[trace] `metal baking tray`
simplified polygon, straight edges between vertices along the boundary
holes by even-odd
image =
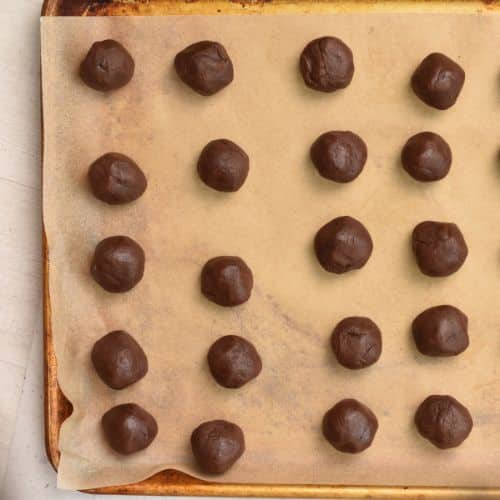
[[[41,16],[120,16],[197,14],[304,13],[368,11],[391,12],[433,11],[442,12],[477,12],[500,9],[500,0],[450,0],[446,1],[432,0],[258,0],[44,0]],[[158,495],[269,497],[294,497],[364,499],[473,499],[500,498],[500,488],[489,489],[444,487],[373,486],[340,485],[234,484],[203,481],[176,470],[165,470],[139,483],[85,490],[89,493],[135,495]],[[48,284],[49,268],[48,247],[44,232],[43,243],[44,265],[44,365],[45,387],[45,437],[47,457],[57,471],[59,460],[58,438],[61,425],[72,413],[72,406],[61,391],[57,381],[57,362],[54,350],[51,327],[51,308]]]

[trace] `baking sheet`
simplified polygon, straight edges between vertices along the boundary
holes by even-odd
[[[500,316],[497,306],[500,238],[495,230],[499,201],[498,153],[499,69],[495,56],[500,46],[500,17],[492,13],[471,15],[356,15],[60,19],[42,19],[42,53],[44,120],[44,219],[48,239],[53,332],[61,387],[75,409],[61,429],[59,487],[75,489],[134,482],[170,466],[203,477],[193,466],[189,445],[189,433],[203,420],[222,417],[239,423],[245,431],[247,450],[243,458],[220,480],[254,482],[497,486],[496,465],[500,449],[497,353]],[[311,246],[316,229],[332,218],[346,213],[361,219],[370,231],[376,246],[372,258],[362,271],[341,276],[326,274],[316,261]],[[408,240],[414,225],[425,218],[458,222],[468,242],[470,255],[460,273],[440,281],[420,275],[413,261]],[[456,359],[428,360],[417,353],[408,334],[412,318],[421,310],[440,303],[452,303],[469,314],[471,347]],[[309,39],[326,34],[338,35],[352,47],[357,71],[347,90],[331,95],[318,94],[305,88],[297,71],[298,55]],[[150,372],[139,384],[119,393],[105,387],[92,370],[89,353],[94,342],[109,330],[122,328],[135,335],[149,355]],[[111,295],[101,290],[88,275],[89,260],[98,240],[114,234],[127,234],[142,244],[148,257],[144,280],[126,295]],[[216,39],[225,45],[235,64],[235,82],[222,92],[208,99],[196,95],[177,80],[171,64],[176,51],[199,39]],[[412,422],[416,405],[430,393],[450,393],[470,408],[476,423],[472,435],[459,449],[442,452],[416,435]],[[136,204],[110,208],[92,198],[84,181],[88,166],[98,155],[115,150],[133,157],[149,177],[149,190]],[[368,144],[369,158],[363,174],[352,184],[337,186],[319,177],[308,161],[308,147],[319,134],[330,129],[350,129],[360,134]],[[369,405],[379,418],[379,430],[371,449],[354,457],[335,452],[321,437],[320,422],[325,411],[343,397],[354,397]],[[428,109],[411,94],[407,81],[421,58],[435,50],[447,53],[464,67],[468,78],[457,105],[444,113]],[[149,450],[124,459],[109,451],[100,434],[99,418],[109,407],[129,400],[143,405],[157,418],[161,431]],[[218,387],[210,377],[205,360],[206,350],[217,337],[231,333],[241,334],[256,344],[265,366],[258,379],[236,392]],[[93,41],[109,37],[122,41],[136,59],[136,74],[128,87],[106,96],[80,84],[76,68]],[[335,363],[328,346],[331,329],[343,316],[370,315],[383,331],[384,349],[379,363],[361,372],[350,372]],[[206,259],[222,254],[242,256],[252,268],[256,282],[252,299],[242,307],[224,310],[208,302],[199,293],[199,272]],[[195,166],[198,153],[209,140],[225,136],[240,144],[251,156],[251,172],[243,190],[233,194],[215,193],[198,181]],[[443,135],[452,147],[455,160],[448,178],[434,185],[421,185],[408,178],[398,164],[399,151],[410,134],[429,129]]]

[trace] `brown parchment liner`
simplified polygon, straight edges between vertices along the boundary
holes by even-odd
[[[53,330],[60,386],[75,408],[61,429],[59,487],[73,489],[135,482],[170,466],[204,478],[192,463],[189,434],[202,421],[221,417],[235,422],[244,429],[247,445],[245,456],[220,480],[237,482],[499,486],[500,434],[500,402],[498,356],[500,345],[500,231],[499,121],[500,116],[500,15],[490,14],[373,14],[261,16],[176,16],[157,18],[42,19],[44,134],[44,219],[48,239]],[[324,272],[313,255],[312,241],[317,228],[340,214],[360,218],[374,239],[374,254],[363,270],[339,276]],[[459,273],[444,279],[427,278],[418,272],[409,246],[412,228],[424,219],[457,222],[465,235],[471,253]],[[469,315],[471,344],[467,351],[454,359],[431,359],[418,354],[410,337],[410,322],[423,308],[444,303],[454,304]],[[148,255],[144,279],[131,293],[114,295],[101,290],[88,275],[92,250],[103,237],[124,233],[139,241]],[[150,372],[141,382],[121,392],[108,389],[92,370],[89,353],[94,341],[112,329],[126,329],[142,344],[150,360]],[[306,89],[297,70],[299,53],[309,40],[327,34],[339,36],[354,50],[356,70],[348,89],[330,95]],[[235,80],[228,88],[211,98],[200,97],[178,81],[172,66],[173,56],[189,43],[204,39],[216,39],[225,45],[235,65]],[[135,159],[150,179],[144,197],[129,206],[110,207],[93,198],[85,181],[88,164],[107,151],[119,151]],[[362,176],[349,185],[337,185],[319,177],[307,158],[310,145],[319,134],[330,129],[352,130],[364,137],[370,154]],[[474,418],[474,429],[462,447],[439,452],[414,430],[413,414],[420,401],[432,393],[451,394],[468,407]],[[344,397],[355,397],[369,406],[379,418],[379,430],[371,448],[357,457],[337,452],[321,437],[320,424],[325,410]],[[443,113],[424,106],[409,90],[409,77],[420,60],[431,51],[442,51],[458,61],[467,73],[465,86],[456,106]],[[265,365],[259,378],[238,391],[220,388],[209,375],[205,358],[208,348],[220,335],[241,334],[256,344]],[[113,453],[104,442],[98,420],[109,407],[125,402],[140,403],[159,420],[158,438],[146,451],[124,458]],[[369,315],[383,331],[383,352],[378,364],[362,371],[350,371],[337,365],[329,348],[329,335],[336,322],[348,315]],[[241,307],[226,309],[210,304],[199,292],[199,271],[206,260],[216,255],[240,255],[254,271],[255,286],[251,300]],[[137,60],[133,82],[115,93],[102,94],[88,88],[77,78],[78,65],[93,41],[111,37],[123,43]],[[231,194],[213,192],[198,179],[195,166],[199,152],[210,139],[226,137],[240,144],[251,157],[251,172],[241,191]],[[400,149],[409,136],[425,129],[442,134],[453,149],[453,167],[445,181],[422,185],[409,178],[399,165]]]

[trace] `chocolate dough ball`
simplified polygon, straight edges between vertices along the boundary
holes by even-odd
[[[443,449],[451,448],[459,446],[469,435],[473,426],[473,421],[470,413],[464,406],[451,396],[443,395],[432,395],[425,399],[419,406],[415,415],[415,423],[420,434],[427,439],[437,447]]]
[[[317,232],[314,243],[316,255],[321,265],[326,271],[339,274],[358,269],[364,266],[371,255],[373,248],[373,244],[370,235],[366,229],[360,222],[353,218],[348,216],[344,216],[334,219],[326,224]]]
[[[378,428],[378,422],[376,417],[370,409],[361,403],[354,399],[344,399],[331,408],[325,415],[323,419],[323,433],[325,437],[337,450],[347,453],[358,453],[363,451],[371,445]]]
[[[468,248],[462,234],[456,224],[430,221],[426,221],[417,225],[413,231],[412,240],[413,250],[416,256],[418,266],[423,274],[434,277],[442,277],[450,275],[457,271],[463,264],[468,254]]]
[[[247,301],[250,297],[253,285],[253,276],[251,270],[241,258],[232,256],[221,256],[210,259],[204,266],[201,275],[201,290],[204,296],[211,301],[219,305],[227,307],[239,305]]]
[[[131,238],[124,236],[113,236],[102,240],[96,247],[91,265],[91,273],[95,280],[106,290],[114,293],[125,292],[130,290],[142,279],[145,265],[145,255],[143,249]]]
[[[148,361],[144,352],[141,347],[131,335],[124,331],[112,331],[103,337],[94,344],[91,354],[91,359],[95,369],[101,379],[110,387],[114,389],[122,389],[136,382],[146,375],[148,368]]]
[[[448,173],[450,169],[452,161],[452,153],[450,148],[446,141],[439,135],[431,132],[422,132],[411,137],[404,146],[402,151],[401,158],[404,169],[416,180],[424,182],[436,181],[445,177]]]
[[[199,175],[204,183],[216,190],[226,192],[233,192],[238,190],[242,186],[246,179],[249,171],[249,158],[245,151],[232,141],[225,139],[218,139],[210,142],[205,146],[200,155],[197,166]]]
[[[411,85],[416,95],[424,102],[430,106],[442,110],[447,109],[454,105],[462,89],[465,79],[465,72],[458,64],[445,55],[438,53],[430,53],[419,65],[413,74],[411,81]]]
[[[351,82],[354,72],[353,54],[349,47],[340,39],[333,37],[323,37],[314,40],[307,44],[302,53],[300,59],[300,70],[305,83],[309,87],[315,90],[325,92],[332,92],[347,87]]]
[[[464,351],[469,345],[468,328],[468,318],[464,313],[455,307],[448,305],[440,305],[428,309],[419,314],[414,320],[412,326],[412,333],[418,350],[423,354],[431,356],[452,356],[457,355]]]
[[[221,385],[227,388],[239,388],[258,376],[262,368],[262,361],[254,345],[242,337],[234,335],[228,335],[220,338],[210,347],[208,354],[208,362],[211,373],[217,382]]]
[[[338,323],[333,331],[331,338],[331,345],[334,353],[340,364],[347,368],[354,369],[360,369],[372,365],[379,359],[382,349],[382,340],[381,333],[377,325],[371,319],[364,317],[347,317]]]
[[[233,79],[233,65],[231,60],[225,49],[220,43],[211,41],[200,41],[189,46],[177,54],[174,61],[174,65],[177,73],[181,80],[195,91],[204,96],[209,96],[216,93],[231,83]]]
[[[134,60],[127,50],[119,43],[115,40],[107,39],[93,44],[80,66],[80,76],[85,83],[90,87],[96,90],[105,91],[115,90],[124,86],[132,79],[135,68]]]
[[[357,135],[348,131],[331,131],[325,133],[318,137],[311,147],[310,154],[313,163],[321,176],[333,181],[341,183],[346,183],[355,179],[362,171],[367,159],[367,147],[363,140]]]
[[[158,426],[154,417],[141,407],[133,403],[128,403],[113,407],[102,416],[101,422],[105,437],[111,447],[118,453],[126,455],[134,453],[144,449],[148,447],[156,437],[158,430]]]
[[[127,203],[137,199],[145,192],[147,185],[147,180],[143,172],[133,160],[123,154],[115,153],[108,153],[95,160],[91,165],[88,172],[88,177],[91,189],[96,198],[109,204],[114,205]]]
[[[204,472],[210,474],[220,474],[225,472],[241,457],[245,450],[245,443],[243,431],[238,425],[224,420],[216,420],[203,423],[192,432],[191,439],[191,444],[193,453],[199,467]]]

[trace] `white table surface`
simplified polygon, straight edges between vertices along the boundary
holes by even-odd
[[[86,495],[56,489],[56,476],[45,455],[43,429],[43,359],[41,226],[40,85],[40,27],[39,23],[42,0],[5,0],[0,2],[0,163],[0,299],[2,318],[0,325],[0,500],[31,500],[110,499],[109,496]],[[125,497],[132,500],[146,497]]]

